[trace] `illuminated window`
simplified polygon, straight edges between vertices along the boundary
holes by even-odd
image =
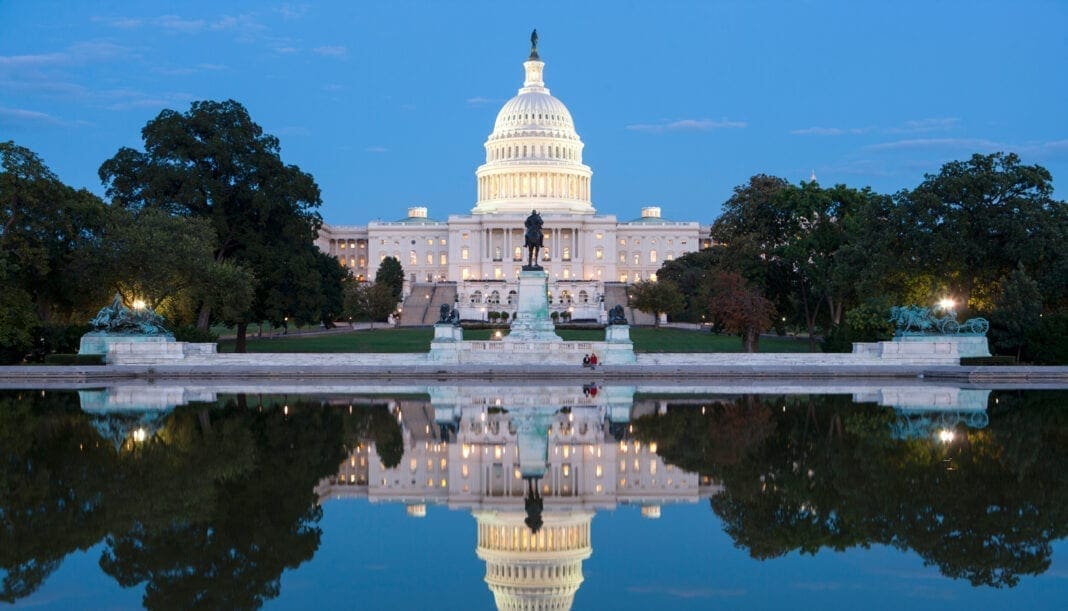
[[[470,268],[464,267],[461,271],[461,278],[464,280],[468,280],[470,277]]]
[[[620,246],[626,246],[627,243],[625,238],[620,238],[619,243]]]
[[[562,258],[565,261],[569,261],[571,258],[571,254],[570,247],[565,246],[563,249]]]
[[[597,247],[595,250],[595,259],[598,260],[602,260],[604,255],[604,252],[603,247]]]
[[[463,246],[461,250],[461,260],[465,260],[463,261],[469,260],[469,249],[467,246]]]
[[[640,253],[636,252],[635,252],[633,256],[633,259],[634,265],[640,265],[641,261],[640,260]]]
[[[513,260],[517,261],[521,261],[522,259],[522,247],[518,246],[514,247]]]
[[[622,251],[619,254],[619,262],[622,263],[626,263],[626,253]]]
[[[341,243],[340,241],[339,248],[342,249],[346,249],[347,246],[346,243],[342,241]]]
[[[426,255],[426,264],[429,265],[433,265],[433,259],[434,261],[433,253],[428,252]]]
[[[440,265],[447,265],[447,254],[445,253],[441,253],[440,256]]]
[[[602,232],[597,232],[595,235],[596,240],[600,240],[604,237]]]
[[[654,249],[649,252],[649,262],[652,263],[657,263],[657,251]]]
[[[410,265],[417,265],[418,263],[418,259],[416,251],[412,250],[411,250],[409,254],[409,261]]]

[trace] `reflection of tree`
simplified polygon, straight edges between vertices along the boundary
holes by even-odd
[[[344,419],[344,441],[350,451],[361,441],[372,440],[382,464],[387,468],[393,468],[400,464],[404,451],[403,437],[400,425],[384,404],[350,406],[349,413]]]
[[[374,440],[384,463],[398,464],[404,451],[400,426],[384,405],[361,406],[355,413],[313,402],[247,406],[242,396],[222,407],[205,404],[177,407],[150,438],[139,444],[128,438],[119,448],[99,434],[74,393],[0,393],[0,600],[13,601],[32,594],[71,551],[87,549],[106,537],[108,546],[101,560],[102,567],[126,588],[146,581],[145,605],[154,609],[195,607],[252,608],[278,594],[280,573],[309,559],[318,548],[320,532],[316,526],[321,514],[313,488],[322,477],[336,473],[346,442]]]
[[[194,482],[196,470],[183,473],[169,485],[193,484],[197,503],[166,505],[160,514],[153,511],[154,496],[137,495],[139,517],[125,530],[111,534],[100,565],[124,587],[147,581],[144,603],[149,608],[185,608],[200,607],[236,609],[255,608],[278,594],[280,573],[311,558],[319,544],[320,532],[316,524],[322,515],[312,488],[320,478],[335,472],[342,458],[341,421],[336,411],[299,403],[289,404],[288,415],[275,408],[264,411],[244,410],[232,403],[204,418],[197,416],[198,427],[191,427],[191,418],[179,417],[172,439],[187,439],[200,448],[225,442],[214,437],[231,426],[243,427],[252,441],[250,457],[236,457],[241,469],[200,470],[203,482]],[[206,457],[209,465],[226,463]],[[218,450],[215,458],[224,458],[226,450]]]
[[[760,560],[796,551],[814,553],[825,546],[832,549],[884,544],[914,551],[952,578],[965,578],[975,585],[1014,586],[1021,575],[1042,573],[1049,567],[1052,541],[1065,536],[1068,514],[1068,403],[1064,393],[1002,395],[990,411],[990,427],[980,431],[957,430],[957,440],[947,445],[932,439],[894,440],[891,436],[892,409],[851,404],[847,397],[766,398],[753,406],[751,420],[772,419],[741,439],[729,408],[683,408],[634,421],[635,435],[658,444],[658,452],[671,463],[718,478],[726,489],[710,501],[735,543]]]
[[[71,551],[88,549],[102,537],[106,531],[103,478],[114,463],[114,447],[102,441],[80,409],[77,396],[71,393],[5,392],[0,392],[0,570],[4,574],[0,590],[0,601],[11,602],[33,593]]]

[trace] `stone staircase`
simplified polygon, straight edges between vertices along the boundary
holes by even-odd
[[[401,318],[397,326],[423,326],[432,325],[438,321],[440,316],[440,308],[442,304],[454,305],[457,293],[456,282],[440,282],[438,283],[415,283],[402,304]]]
[[[627,290],[627,284],[618,282],[604,282],[605,290],[605,311],[609,310],[616,305],[622,305],[628,322],[632,325],[653,325],[655,320],[652,314],[635,310],[628,305]]]

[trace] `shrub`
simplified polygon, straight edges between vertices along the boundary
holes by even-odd
[[[195,343],[216,343],[218,340],[218,335],[210,330],[202,331],[195,326],[191,325],[184,325],[173,328],[173,333],[176,341]]]
[[[57,353],[46,355],[43,360],[44,364],[53,365],[104,365],[104,355],[98,354],[74,354]]]

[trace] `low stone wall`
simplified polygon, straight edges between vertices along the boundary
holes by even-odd
[[[107,346],[106,363],[110,365],[148,365],[185,363],[189,357],[209,357],[217,355],[217,345],[213,343],[193,343],[169,341],[165,342],[112,341]]]

